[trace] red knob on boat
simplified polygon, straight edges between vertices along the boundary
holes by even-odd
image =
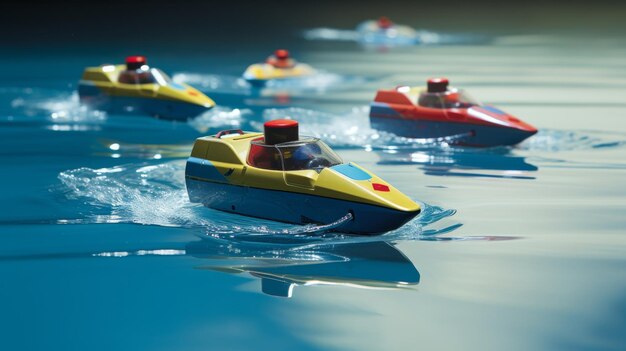
[[[387,29],[393,26],[393,22],[387,17],[385,16],[383,16],[379,18],[377,22],[378,27],[382,29]]]
[[[128,56],[126,59],[126,65],[128,70],[134,70],[138,69],[142,66],[147,64],[147,59],[143,56]]]
[[[277,120],[268,121],[264,124],[264,128],[265,144],[271,145],[298,140],[299,130],[298,122],[294,120],[284,119],[279,119]]]
[[[432,78],[427,81],[427,89],[429,93],[437,93],[446,92],[449,84],[449,82],[447,78]]]
[[[285,60],[289,58],[290,56],[289,51],[283,49],[279,49],[274,52],[274,56],[279,60]]]

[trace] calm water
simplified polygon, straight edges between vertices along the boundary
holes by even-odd
[[[296,85],[275,86],[259,96],[236,79],[249,63],[263,59],[275,47],[183,55],[159,49],[145,49],[152,64],[207,91],[221,106],[189,123],[163,121],[147,117],[109,115],[79,107],[74,90],[84,66],[119,61],[134,51],[74,50],[42,56],[26,52],[8,52],[0,58],[0,163],[0,340],[5,350],[240,350],[249,349],[300,350],[340,349],[513,350],[623,350],[626,346],[626,49],[623,42],[547,36],[502,37],[490,44],[413,47],[388,51],[364,50],[353,43],[302,42],[293,50],[300,59],[325,71],[321,77]],[[396,231],[373,238],[350,237],[339,233],[308,233],[306,228],[245,218],[188,204],[184,183],[184,162],[194,138],[228,128],[259,129],[264,120],[287,115],[299,119],[303,133],[322,137],[346,159],[359,163],[393,184],[427,208],[420,217]],[[540,128],[540,133],[515,148],[461,149],[434,142],[415,143],[369,129],[367,105],[377,88],[422,83],[427,77],[444,75],[482,101],[491,103]],[[270,278],[284,276],[282,284]]]

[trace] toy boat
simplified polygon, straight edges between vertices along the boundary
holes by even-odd
[[[298,122],[291,120],[275,120],[264,123],[264,133],[246,132],[239,130],[222,131],[216,135],[198,138],[187,161],[185,172],[187,190],[191,203],[201,203],[210,208],[249,216],[297,224],[330,224],[351,213],[352,219],[335,229],[343,232],[361,234],[376,234],[396,229],[419,214],[420,206],[398,190],[372,173],[353,163],[343,163],[340,157],[319,139],[298,136]]]
[[[420,42],[420,34],[414,29],[408,26],[394,23],[388,18],[383,16],[376,20],[369,20],[362,23],[357,26],[357,33],[359,33],[359,40],[363,45],[384,46],[409,46]]]
[[[287,50],[279,49],[274,52],[274,54],[267,58],[266,63],[259,63],[249,66],[244,73],[242,77],[255,86],[262,86],[268,81],[276,79],[280,79],[299,78],[309,76],[315,74],[315,70],[309,65],[298,62],[292,58]]]
[[[451,88],[447,79],[443,78],[428,79],[427,89],[415,88],[404,86],[391,90],[379,90],[370,108],[370,120],[372,128],[393,133],[401,137],[416,138],[448,138],[450,143],[469,146],[479,146],[484,147],[516,144],[537,133],[537,129],[515,117],[494,107],[482,105],[471,98],[461,89]]]
[[[157,68],[150,68],[147,64],[146,58],[142,56],[131,56],[126,59],[126,65],[106,65],[86,68],[79,83],[78,91],[81,103],[96,109],[102,110],[112,113],[134,113],[151,115],[162,118],[182,120],[194,117],[215,106],[215,102],[199,91],[189,85],[174,83],[167,75]]]

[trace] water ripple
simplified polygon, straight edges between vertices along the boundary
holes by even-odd
[[[541,129],[536,135],[528,139],[517,147],[522,150],[533,151],[541,151],[556,152],[589,149],[599,149],[620,147],[626,144],[626,136],[620,133],[605,131],[574,131],[547,129]]]

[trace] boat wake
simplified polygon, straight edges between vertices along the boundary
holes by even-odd
[[[35,89],[24,89],[21,95],[11,101],[11,108],[25,118],[38,119],[44,117],[46,121],[55,123],[48,128],[56,130],[89,130],[96,129],[107,120],[107,116],[106,112],[91,109],[80,104],[78,94],[75,92],[69,93],[65,92],[61,93]]]
[[[620,147],[626,145],[626,136],[622,133],[602,131],[573,131],[546,129],[542,129],[535,135],[517,146],[519,150],[534,151],[557,152],[590,149],[602,149]]]
[[[436,147],[448,147],[451,142],[468,136],[468,133],[437,138],[413,138],[399,137],[393,134],[372,129],[370,125],[369,114],[369,106],[356,107],[344,114],[334,114],[294,107],[265,109],[262,117],[266,121],[279,118],[289,118],[297,116],[299,121],[301,134],[319,138],[334,147],[341,148],[364,148],[369,151],[378,150],[420,149]],[[257,129],[262,130],[262,125],[252,123]]]
[[[200,225],[205,224],[193,213],[193,207],[188,205],[184,188],[184,164],[181,160],[157,165],[127,166],[120,166],[99,169],[83,168],[61,172],[58,177],[63,185],[61,190],[67,198],[81,200],[92,206],[91,211],[79,223],[131,223],[177,227]]]
[[[219,106],[215,106],[210,110],[203,113],[195,118],[191,119],[187,122],[194,129],[201,133],[205,133],[211,129],[222,128],[239,128],[246,117],[252,114],[252,111],[248,109],[233,109]]]
[[[274,80],[268,81],[265,87],[267,90],[284,91],[282,90],[294,91],[298,93],[323,93],[329,91],[345,90],[364,83],[368,81],[367,78],[359,76],[348,76],[322,71],[318,71],[314,75],[303,77],[296,79]]]
[[[81,168],[60,172],[59,177],[62,184],[57,190],[67,199],[80,201],[89,205],[89,211],[79,220],[63,220],[62,224],[75,223],[130,223],[195,229],[198,236],[222,240],[286,242],[292,244],[296,241],[305,243],[320,241],[365,240],[367,238],[357,239],[352,235],[329,232],[351,218],[349,214],[330,224],[320,226],[312,225],[291,225],[236,215],[214,210],[189,202],[184,183],[184,161],[177,160],[158,164],[128,165],[97,169]],[[454,214],[455,210],[446,210],[439,207],[422,204],[423,214],[399,229],[377,237],[376,241],[385,240],[408,239],[417,240],[450,231],[450,227],[437,230],[423,228]]]
[[[272,119],[297,117],[300,125],[301,134],[312,136],[322,139],[333,147],[342,148],[364,148],[369,151],[376,150],[392,153],[399,153],[415,151],[442,151],[448,153],[452,151],[466,154],[474,152],[482,153],[486,150],[494,154],[506,154],[513,150],[525,151],[556,152],[586,149],[599,149],[619,147],[626,145],[626,135],[619,133],[615,133],[600,131],[584,131],[578,132],[561,130],[543,129],[517,146],[509,147],[476,148],[453,146],[454,141],[467,137],[468,133],[447,136],[440,138],[411,138],[399,137],[391,133],[376,130],[371,128],[369,118],[369,106],[355,107],[343,114],[335,114],[295,107],[283,108],[271,108],[263,110],[263,120],[267,121]],[[250,122],[257,129],[262,131],[262,124],[257,122]]]
[[[173,79],[176,83],[184,83],[189,84],[208,94],[214,93],[240,95],[254,95],[261,92],[265,95],[275,92],[282,92],[287,91],[293,95],[308,93],[322,93],[332,90],[341,90],[350,88],[367,81],[365,77],[343,75],[322,71],[318,71],[314,75],[283,80],[277,79],[268,81],[263,88],[256,88],[240,76],[219,75],[184,72],[174,74]]]
[[[211,74],[202,74],[190,72],[182,72],[173,74],[172,79],[174,82],[179,84],[184,83],[189,84],[204,92],[216,92],[239,94],[249,94],[251,89],[250,85],[246,80],[241,77],[235,76]]]

